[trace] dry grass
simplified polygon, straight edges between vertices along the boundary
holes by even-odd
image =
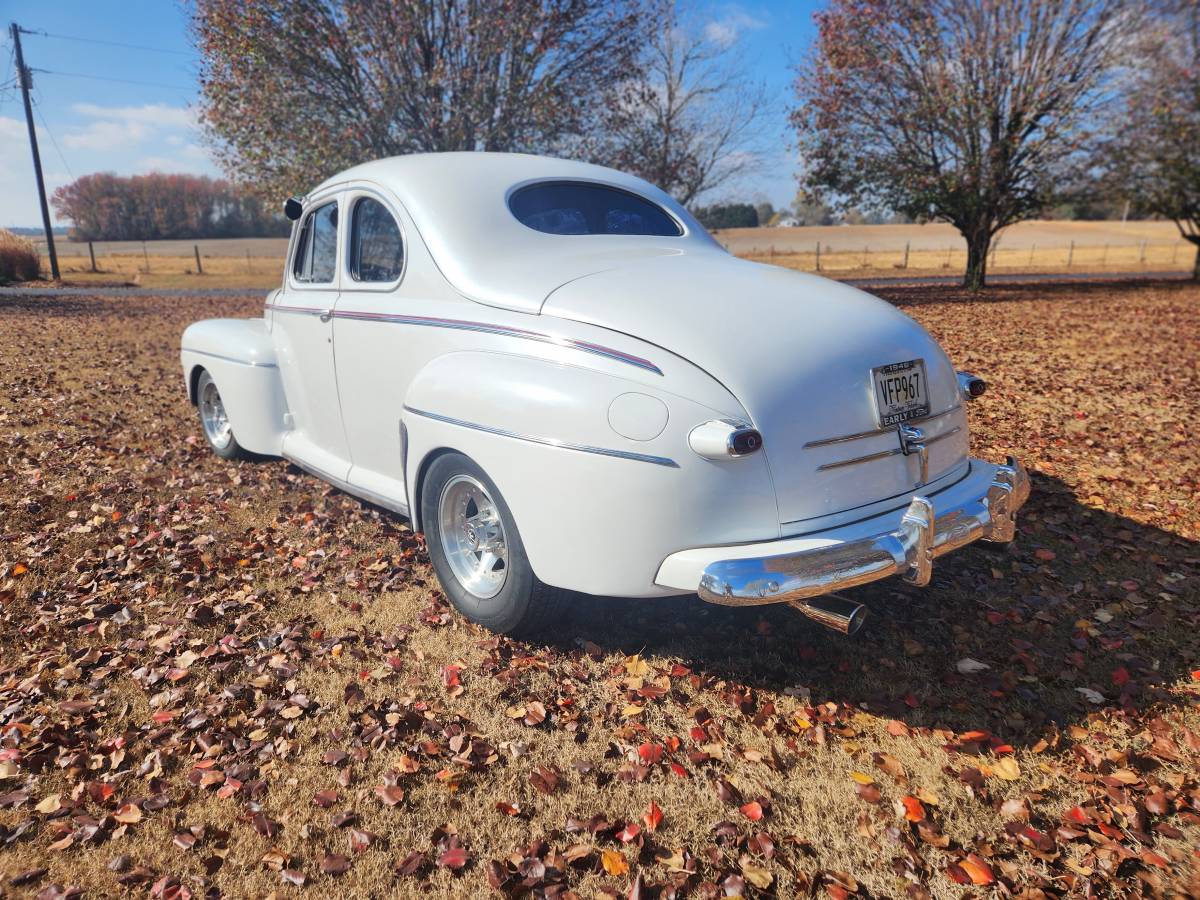
[[[941,561],[928,590],[888,582],[858,591],[877,614],[861,637],[847,641],[779,608],[740,611],[706,607],[693,597],[653,602],[578,599],[575,613],[547,643],[500,641],[451,613],[436,588],[419,539],[402,523],[277,461],[228,465],[207,453],[181,387],[176,351],[180,330],[197,317],[256,314],[262,299],[0,298],[0,450],[7,474],[0,491],[0,638],[10,649],[0,670],[0,874],[36,871],[18,893],[57,883],[104,897],[156,884],[242,896],[297,892],[280,884],[279,864],[306,873],[308,888],[340,896],[484,896],[489,861],[521,860],[533,883],[543,864],[583,897],[628,892],[635,876],[660,887],[673,878],[692,896],[761,891],[744,877],[771,878],[770,892],[962,897],[954,866],[973,853],[1009,891],[1106,894],[1194,892],[1200,808],[1196,625],[1200,623],[1200,453],[1194,440],[1200,289],[1178,286],[997,289],[970,299],[954,291],[893,291],[891,297],[932,330],[957,362],[995,385],[972,412],[973,452],[991,458],[1015,451],[1033,468],[1036,489],[1011,549],[969,549]],[[578,829],[594,816],[638,825],[652,802],[664,812],[661,827],[623,844],[614,828]],[[459,873],[434,864],[454,831],[472,859]],[[757,823],[720,797],[722,781],[768,809]],[[924,798],[925,837],[896,804],[906,795]],[[406,796],[391,808],[375,792],[393,769]],[[549,794],[530,782],[538,766],[554,766],[562,782]],[[345,875],[321,874],[326,852],[351,858]],[[532,726],[509,713],[538,702],[549,714]],[[139,822],[122,827],[114,816],[126,802],[145,808]],[[608,875],[600,852],[619,852],[630,874]],[[1064,813],[1079,805],[1091,823],[1063,832]],[[663,762],[640,767],[642,745],[664,746]],[[371,834],[363,853],[350,851],[351,827]],[[425,855],[416,875],[396,872],[412,852]],[[1032,850],[1020,820],[1054,845]],[[956,670],[965,657],[991,666],[974,676]],[[336,795],[328,810],[312,803],[322,790]],[[323,760],[330,749],[351,754],[335,766]],[[580,846],[577,863],[554,857]]]
[[[1011,249],[1000,247],[989,258],[989,274],[1124,273],[1190,271],[1195,252],[1191,247],[1175,245],[1091,246]],[[816,250],[800,253],[780,253],[750,249],[737,254],[745,258],[809,272],[819,272],[831,276],[865,277],[953,275],[961,276],[966,269],[967,255],[965,250],[869,250],[821,252],[819,260]]]
[[[39,269],[39,258],[32,244],[29,240],[0,228],[0,283],[12,281],[25,281],[37,278]]]
[[[169,290],[187,289],[202,290],[212,288],[237,288],[270,290],[281,285],[283,266],[283,257],[202,256],[199,274],[194,256],[174,256],[159,254],[107,254],[98,258],[96,272],[91,271],[90,257],[59,256],[60,270],[64,284],[85,286],[128,285]]]

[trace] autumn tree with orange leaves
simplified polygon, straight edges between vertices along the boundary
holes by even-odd
[[[1110,99],[1116,66],[1134,24],[1133,7],[1127,0],[834,0],[817,17],[818,35],[813,54],[798,69],[794,87],[797,104],[792,113],[804,162],[803,185],[810,197],[828,197],[844,205],[880,205],[918,218],[950,222],[962,233],[969,251],[964,285],[975,290],[985,284],[988,252],[995,234],[1008,225],[1033,216],[1053,202],[1059,185],[1086,159],[1098,111]]]

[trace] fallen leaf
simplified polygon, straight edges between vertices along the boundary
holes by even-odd
[[[628,862],[621,852],[613,850],[604,850],[601,855],[601,861],[605,872],[611,876],[619,876],[627,874],[629,870]]]

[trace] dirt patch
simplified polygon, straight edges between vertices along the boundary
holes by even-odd
[[[1064,287],[994,289],[974,297],[949,289],[895,289],[887,294],[934,333],[956,362],[992,383],[971,414],[974,454],[995,460],[1016,452],[1032,469],[1035,490],[1010,549],[969,548],[941,561],[927,590],[886,582],[857,592],[876,614],[857,639],[842,639],[783,609],[725,610],[688,598],[649,602],[580,599],[552,641],[527,643],[497,638],[466,623],[444,604],[419,538],[404,523],[279,462],[225,464],[206,451],[178,369],[178,335],[195,318],[258,314],[262,298],[0,298],[0,537],[0,872],[14,894],[75,885],[94,895],[215,891],[238,897],[311,888],[339,895],[465,896],[569,888],[582,896],[779,894],[961,897],[966,892],[1195,894],[1200,826],[1200,645],[1200,451],[1194,439],[1199,384],[1200,290],[1196,286]]]

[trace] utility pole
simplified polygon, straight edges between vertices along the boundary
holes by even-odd
[[[10,26],[10,33],[14,44],[18,81],[21,88],[39,197],[41,212],[47,243],[52,275],[55,280],[59,280],[60,276],[52,226],[48,207],[40,157],[36,136],[29,90],[31,81],[30,70],[25,66],[20,39],[21,29],[14,21]]]

